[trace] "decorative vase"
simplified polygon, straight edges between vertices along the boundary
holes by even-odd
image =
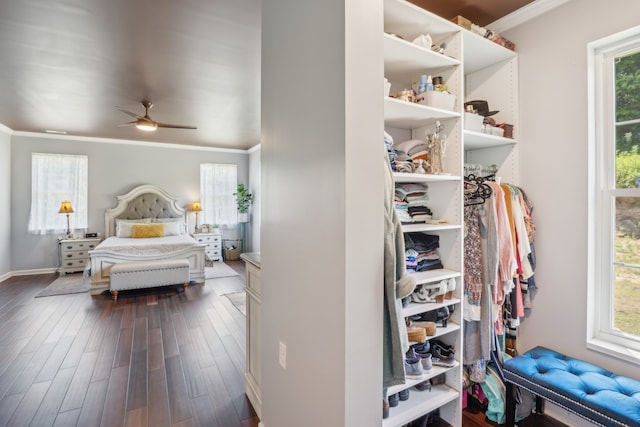
[[[244,223],[249,222],[249,214],[247,213],[238,213],[238,222]]]

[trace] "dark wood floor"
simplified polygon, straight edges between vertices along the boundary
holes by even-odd
[[[475,410],[467,409],[463,411],[463,421],[462,423],[463,427],[489,427],[504,426],[504,424],[498,424],[487,419],[484,413]],[[543,414],[534,414],[517,423],[518,427],[567,427],[566,425]]]
[[[258,420],[244,393],[245,349],[245,318],[224,294],[240,291],[244,286],[244,266],[242,261],[228,261],[229,265],[243,274],[235,277],[207,280],[205,284],[189,286],[186,290],[169,288],[121,293],[116,303],[107,296],[91,296],[87,293],[34,298],[36,294],[56,278],[55,274],[13,277],[0,284],[0,426],[158,426],[257,427]]]

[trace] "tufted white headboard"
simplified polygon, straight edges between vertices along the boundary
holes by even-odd
[[[184,218],[185,210],[179,207],[177,203],[177,199],[158,186],[148,184],[144,184],[136,187],[126,194],[117,196],[118,204],[115,208],[107,209],[105,215],[105,237],[110,237],[116,234],[115,219],[122,219],[161,218]]]

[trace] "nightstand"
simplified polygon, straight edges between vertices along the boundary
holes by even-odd
[[[60,239],[58,243],[60,264],[59,273],[71,273],[84,271],[89,262],[89,251],[95,248],[100,243],[101,239],[99,238],[87,238],[83,239]]]
[[[205,253],[208,259],[212,261],[220,261],[222,258],[222,234],[204,233],[191,234],[197,242],[206,244]]]

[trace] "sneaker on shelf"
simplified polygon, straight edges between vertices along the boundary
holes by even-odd
[[[428,352],[419,352],[421,353],[416,353],[420,356],[423,369],[424,372],[429,372],[432,368],[432,354]]]
[[[424,372],[422,364],[421,359],[415,352],[412,348],[408,350],[404,363],[405,369],[405,374],[407,378],[421,378]]]
[[[433,339],[432,342],[434,346],[438,346],[442,349],[448,351],[446,352],[451,352],[455,353],[455,347],[452,345],[447,344],[442,341],[438,339]]]
[[[431,380],[427,380],[415,385],[415,388],[419,391],[431,391],[431,387],[432,385],[430,381]]]
[[[452,352],[448,355],[443,355],[438,347],[433,346],[431,351],[432,357],[432,364],[438,366],[452,367],[456,365],[456,361]]]
[[[416,353],[424,353],[429,352],[430,348],[430,344],[428,340],[424,342],[411,345],[411,349],[412,347]]]
[[[401,401],[405,401],[409,399],[410,392],[408,388],[403,390],[398,393],[400,402]]]

